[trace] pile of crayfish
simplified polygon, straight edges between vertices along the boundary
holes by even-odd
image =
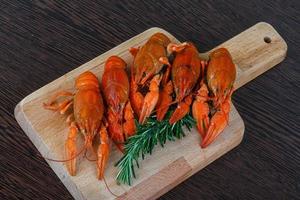
[[[103,180],[105,167],[109,156],[111,139],[123,153],[125,140],[136,133],[136,123],[144,124],[154,112],[158,121],[163,120],[171,105],[175,108],[168,122],[173,124],[191,112],[196,122],[197,129],[201,137],[200,147],[204,148],[213,142],[228,124],[234,82],[236,77],[236,70],[230,54],[226,48],[220,48],[211,52],[207,61],[200,58],[198,50],[193,43],[189,42],[178,44],[172,43],[168,37],[161,33],[156,33],[143,45],[138,48],[133,48],[129,50],[133,57],[133,61],[130,65],[130,75],[126,71],[127,64],[123,59],[117,56],[112,56],[107,59],[100,84],[96,75],[89,71],[80,74],[75,81],[75,92],[61,91],[55,94],[48,102],[43,105],[45,109],[58,111],[62,114],[69,113],[66,119],[69,126],[69,133],[65,142],[66,160],[53,160],[65,162],[70,175],[76,175],[76,158],[83,153],[88,160],[87,152],[97,162],[97,177]],[[77,149],[76,142],[78,132],[84,136],[84,146]],[[66,98],[59,101],[60,97]],[[93,148],[97,143],[97,149]]]

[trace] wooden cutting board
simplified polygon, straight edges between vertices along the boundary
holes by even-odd
[[[148,156],[141,162],[140,169],[137,170],[137,177],[132,186],[121,185],[117,185],[115,181],[117,170],[113,165],[122,155],[113,147],[105,175],[108,185],[113,192],[121,196],[119,199],[153,199],[157,198],[209,164],[239,144],[243,138],[244,128],[244,122],[233,105],[230,115],[230,121],[228,126],[215,142],[205,149],[199,148],[200,137],[194,128],[186,137],[180,140],[173,142],[167,142],[165,148],[157,146],[152,156]],[[62,159],[64,154],[64,142],[67,136],[68,128],[65,122],[66,117],[56,113],[42,109],[42,103],[47,101],[52,94],[59,90],[74,90],[74,80],[78,75],[84,71],[89,70],[93,72],[101,79],[104,63],[107,58],[112,55],[117,55],[121,57],[129,64],[132,62],[132,57],[128,51],[129,47],[136,47],[141,45],[153,34],[157,32],[165,33],[174,43],[179,41],[170,34],[161,28],[151,28],[77,68],[34,92],[22,100],[15,108],[15,116],[21,127],[44,157]],[[287,50],[287,44],[270,24],[262,22],[257,24],[217,47],[226,47],[230,52],[236,65],[237,72],[236,88],[240,87],[277,64],[285,58]],[[77,175],[73,177],[69,176],[65,167],[65,164],[46,160],[50,166],[68,189],[75,199],[115,199],[105,187],[104,182],[96,180],[96,172],[95,163],[81,158],[79,161]],[[207,53],[202,53],[201,57],[207,57]]]

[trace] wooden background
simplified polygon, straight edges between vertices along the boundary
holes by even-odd
[[[157,26],[167,30],[180,40],[190,40],[196,43],[201,52],[206,51],[223,42],[260,21],[265,21],[273,25],[288,44],[288,55],[284,62],[241,88],[234,95],[233,100],[235,105],[245,122],[246,129],[243,142],[239,146],[160,198],[163,199],[295,199],[300,197],[300,50],[300,0],[286,1],[266,1],[260,0],[247,2],[242,0],[234,1],[149,1],[145,2],[133,1],[79,1],[47,1],[0,1],[0,199],[73,199],[68,192],[15,121],[13,111],[16,104],[27,95],[44,85],[150,27]]]

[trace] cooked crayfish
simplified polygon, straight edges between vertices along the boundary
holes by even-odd
[[[128,77],[125,70],[127,64],[120,57],[112,56],[106,61],[104,73],[102,77],[102,88],[105,100],[108,105],[108,109],[107,113],[108,119],[108,129],[112,139],[114,141],[121,151],[123,151],[123,144],[127,138],[135,133],[135,125],[133,111],[129,99],[129,82]]]
[[[213,95],[214,99],[214,106],[217,107],[224,102],[224,101],[230,93],[231,93],[236,76],[236,70],[230,54],[226,48],[219,48],[211,53],[209,63],[207,69],[207,83],[209,88]]]
[[[139,118],[139,123],[144,123],[146,119],[151,113],[155,107],[158,101],[159,97],[159,86],[162,81],[165,85],[169,72],[170,74],[170,65],[167,58],[167,52],[166,48],[170,42],[169,38],[165,35],[161,33],[157,33],[152,35],[148,41],[144,45],[138,49],[132,48],[130,51],[134,57],[133,65],[131,67],[131,85],[130,100],[132,104],[133,109]],[[149,92],[144,96],[141,91],[144,88],[148,86]],[[161,72],[164,65],[168,65],[165,74],[158,74]]]
[[[235,80],[236,74],[236,70],[230,54],[227,49],[221,48],[212,52],[210,55],[209,63],[206,70],[206,78],[207,84],[205,83],[205,79],[202,79],[200,88],[197,93],[196,97],[194,101],[192,110],[193,112],[193,116],[197,123],[197,127],[200,134],[202,138],[201,147],[205,148],[224,130],[228,123],[229,119],[230,106],[231,100],[231,96],[233,92],[233,85]],[[209,109],[208,102],[212,100],[213,109]],[[211,112],[212,116],[210,120],[208,116]],[[215,110],[215,113],[209,111],[211,110]],[[208,95],[210,90],[210,96]]]
[[[75,82],[75,86],[76,90],[75,94],[65,91],[59,92],[52,97],[49,102],[43,104],[44,108],[49,110],[58,111],[63,115],[73,104],[73,112],[67,117],[67,121],[69,124],[69,132],[68,137],[65,143],[66,160],[52,160],[55,161],[59,161],[66,162],[69,174],[73,176],[76,174],[76,158],[83,152],[87,153],[88,150],[94,155],[93,143],[98,133],[100,140],[97,152],[97,175],[98,179],[102,179],[104,176],[104,171],[109,155],[109,138],[106,129],[107,124],[106,123],[103,116],[104,112],[103,101],[101,96],[97,77],[91,72],[87,71],[78,76]],[[76,145],[76,140],[78,136],[78,132],[82,133],[84,137],[84,145],[79,151]],[[67,99],[60,103],[57,102],[58,98],[64,96],[72,98]]]
[[[185,43],[178,45],[170,43],[168,47],[168,52],[175,52],[175,58],[173,62],[171,70],[172,70],[172,80],[176,96],[176,102],[178,102],[177,107],[173,113],[170,118],[169,123],[172,124],[176,122],[182,118],[189,112],[191,103],[193,98],[191,92],[198,80],[200,75],[201,69],[201,60],[198,51],[195,46],[191,43]]]

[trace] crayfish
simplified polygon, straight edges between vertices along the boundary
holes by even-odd
[[[197,123],[197,128],[202,138],[201,147],[205,148],[206,147],[215,140],[216,137],[224,130],[228,123],[229,117],[231,98],[233,91],[233,86],[236,76],[236,70],[230,54],[227,49],[223,48],[219,48],[212,52],[209,57],[209,62],[206,66],[206,76],[200,82],[200,89],[197,91],[195,99],[192,106],[192,110],[193,116]],[[211,110],[209,105],[212,100],[212,106]],[[216,110],[213,114],[212,110]],[[211,118],[209,117],[211,114]]]
[[[131,67],[131,83],[130,100],[134,111],[137,115],[139,119],[139,123],[144,123],[146,119],[151,113],[154,109],[156,105],[159,100],[160,93],[159,88],[162,82],[165,86],[170,72],[170,65],[168,61],[167,54],[167,47],[170,42],[169,38],[165,35],[161,33],[157,33],[152,35],[148,41],[141,47],[137,49],[132,47],[130,51],[134,57],[133,65]],[[141,91],[144,87],[149,90],[144,96]],[[164,65],[168,66],[164,74],[161,73]]]
[[[176,96],[176,102],[178,102],[177,107],[169,119],[169,124],[173,124],[184,117],[189,112],[190,108],[193,98],[191,93],[199,78],[201,70],[201,60],[198,52],[195,46],[191,43],[184,43],[180,45],[170,43],[168,47],[168,52],[175,52],[175,58],[172,65],[172,80]]]
[[[128,137],[133,135],[135,132],[135,125],[134,116],[129,99],[129,82],[128,77],[125,70],[126,64],[120,57],[114,56],[110,56],[106,62],[105,67],[104,73],[102,77],[102,88],[105,99],[108,105],[107,118],[108,116],[108,129],[111,137],[121,151],[123,151],[123,145]]]
[[[50,159],[48,160],[66,162],[69,174],[73,176],[76,174],[76,158],[84,151],[86,156],[87,149],[94,154],[93,143],[98,133],[100,140],[97,152],[97,175],[98,179],[103,179],[104,175],[104,171],[109,155],[109,137],[106,129],[107,123],[103,116],[104,110],[103,102],[97,77],[91,72],[87,71],[79,75],[76,80],[75,83],[76,92],[74,93],[63,91],[57,93],[51,98],[49,102],[43,104],[44,108],[49,110],[58,111],[63,114],[69,109],[73,108],[73,112],[67,117],[67,122],[69,125],[69,131],[67,139],[65,143],[66,160],[56,160]],[[84,145],[79,151],[76,145],[76,140],[78,136],[78,132],[82,133],[84,137]],[[72,97],[59,103],[57,101],[61,96]]]

